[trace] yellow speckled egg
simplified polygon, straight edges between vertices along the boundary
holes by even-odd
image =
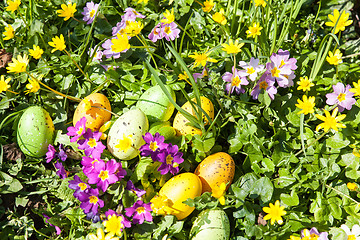
[[[74,114],[73,121],[74,126],[82,117],[86,117],[86,127],[91,129],[96,132],[103,124],[111,119],[111,112],[110,114],[111,108],[110,103],[107,97],[100,93],[93,93],[84,98],[79,104],[76,109]],[[108,111],[102,109],[104,109],[110,110]]]
[[[235,165],[234,161],[230,155],[224,152],[218,152],[207,157],[199,164],[195,171],[195,173],[200,179],[202,183],[202,192],[212,192],[213,187],[220,187],[221,183],[225,182],[227,189],[226,187],[226,191],[230,186],[234,177],[235,171]]]
[[[192,126],[188,125],[189,121],[188,119],[183,116],[179,111],[174,118],[173,126],[175,129],[177,133],[177,135],[185,135],[189,134],[194,135],[199,134],[197,135],[202,135],[202,134],[201,130]],[[201,102],[201,106],[206,113],[208,114],[212,121],[214,118],[214,107],[212,103],[208,98],[201,96],[200,98]],[[183,109],[189,113],[194,116],[196,116],[196,114],[193,108],[192,107],[190,102],[186,102],[182,107],[182,109]],[[206,126],[209,122],[205,115],[203,113],[203,120]],[[192,99],[193,102],[196,99]]]
[[[177,217],[178,220],[182,220],[192,213],[195,208],[187,205],[182,202],[190,198],[194,199],[196,197],[200,196],[202,191],[202,185],[199,177],[192,173],[183,173],[173,177],[165,183],[159,192],[159,195],[167,198],[171,208],[172,209],[171,214]]]

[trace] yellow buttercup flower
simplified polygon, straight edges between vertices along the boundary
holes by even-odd
[[[137,3],[138,4],[144,3],[146,5],[148,2],[148,0],[138,0]]]
[[[61,37],[56,36],[53,38],[52,39],[53,42],[48,42],[49,45],[53,47],[55,48],[53,49],[52,49],[51,53],[52,53],[58,50],[61,51],[63,51],[66,47],[64,37],[61,33],[60,36]]]
[[[35,58],[35,59],[39,59],[42,55],[44,51],[38,46],[37,45],[33,45],[33,49],[29,49],[29,55]]]
[[[88,235],[88,238],[91,240],[118,240],[118,238],[117,237],[113,237],[114,235],[113,233],[109,233],[105,235],[105,234],[102,228],[98,228],[97,231],[97,235],[96,235],[92,233]]]
[[[347,184],[347,188],[351,191],[356,191],[358,189],[358,185],[356,183],[348,182]]]
[[[230,38],[229,43],[230,44],[225,44],[225,43],[221,45],[225,48],[221,49],[227,52],[227,54],[233,54],[231,53],[235,54],[240,52],[242,47],[246,43],[239,43],[238,44],[239,40],[235,40],[235,42],[233,42]]]
[[[111,47],[112,51],[118,53],[130,48],[130,46],[127,35],[125,34],[119,35],[121,34],[117,33],[117,38],[112,39],[111,42],[114,45],[111,45]]]
[[[16,11],[21,3],[21,0],[13,0],[15,1],[10,0],[8,1],[7,2],[8,6],[4,8],[8,11],[9,11],[13,12]]]
[[[27,89],[29,89],[25,91],[25,94],[34,93],[36,93],[40,88],[39,83],[36,81],[38,80],[32,79],[30,77],[29,82],[26,86]]]
[[[216,63],[217,61],[217,60],[210,58],[207,56],[211,53],[202,53],[198,54],[196,51],[194,54],[188,56],[194,59],[195,60],[194,67],[196,67],[201,64],[203,67],[205,66],[207,62],[212,62]]]
[[[354,87],[355,88],[351,88],[349,91],[354,93],[354,96],[360,96],[360,80],[359,78],[358,83],[354,82],[353,81]]]
[[[210,12],[214,6],[215,5],[213,0],[206,0],[204,3],[204,7],[202,7],[202,10],[205,12]]]
[[[284,209],[286,207],[280,207],[280,203],[278,199],[275,203],[275,205],[271,203],[270,202],[269,207],[263,207],[263,211],[266,213],[268,213],[264,218],[264,220],[270,220],[271,225],[275,224],[275,220],[278,224],[282,224],[283,223],[282,216],[286,214],[286,210],[285,212]]]
[[[341,121],[347,116],[344,114],[342,114],[338,116],[336,116],[338,112],[338,108],[336,107],[333,111],[331,116],[330,113],[326,110],[324,110],[325,114],[325,116],[317,114],[315,115],[316,117],[324,122],[320,124],[316,127],[316,131],[318,131],[322,128],[324,128],[325,133],[326,132],[330,129],[335,129],[333,130],[338,131],[338,128],[345,128],[347,127],[343,124],[338,122]]]
[[[6,91],[11,87],[8,83],[10,82],[11,78],[7,78],[5,81],[5,77],[2,75],[1,74],[0,81],[0,93],[4,92],[2,91]]]
[[[69,5],[61,4],[61,10],[57,10],[58,16],[60,17],[64,17],[64,21],[66,21],[70,18],[74,16],[74,14],[77,10],[76,9],[76,3],[73,4],[69,3],[67,4]]]
[[[105,231],[109,232],[113,237],[115,235],[122,236],[122,231],[124,228],[125,227],[122,222],[123,222],[123,218],[122,216],[118,216],[115,214],[111,215],[109,215],[107,220],[103,222],[104,228],[105,226]]]
[[[334,9],[333,14],[334,15],[329,14],[328,16],[330,20],[330,22],[326,22],[325,24],[326,26],[335,27],[336,24],[335,32],[333,33],[337,34],[340,31],[344,31],[346,26],[347,26],[351,25],[353,21],[352,20],[348,20],[349,18],[349,13],[345,13],[345,11],[342,12],[341,15],[337,9]]]
[[[301,238],[296,236],[291,235],[289,239],[287,240],[301,240]]]
[[[213,188],[212,192],[212,196],[218,199],[221,205],[225,205],[225,195],[224,197],[226,190],[226,185],[223,181],[220,186],[216,187]]]
[[[127,22],[126,26],[124,30],[124,31],[128,36],[132,37],[138,35],[140,33],[144,26],[142,22],[138,21],[133,21],[135,22]]]
[[[294,105],[302,110],[297,113],[298,114],[304,113],[304,115],[306,115],[310,113],[314,113],[315,102],[315,98],[314,96],[310,96],[308,99],[306,95],[303,95],[303,101],[302,101],[299,99],[297,99],[298,104],[296,104]]]
[[[334,54],[330,51],[328,52],[329,56],[326,57],[326,61],[327,60],[329,64],[333,65],[337,65],[341,63],[342,63],[342,54],[339,49],[336,49],[334,53]]]
[[[304,77],[300,77],[300,81],[299,81],[296,83],[300,86],[298,86],[297,90],[303,90],[304,92],[306,91],[310,91],[310,89],[313,85],[314,87],[314,83],[311,83],[313,82],[309,80],[307,76]]]
[[[266,4],[265,0],[254,0],[255,4],[256,7],[261,5],[263,7],[267,6],[266,5]]]
[[[6,36],[2,39],[6,40],[9,40],[13,38],[14,38],[14,30],[12,26],[10,25],[7,26],[9,27],[5,27],[5,32],[3,32],[3,36],[4,35]]]
[[[8,71],[8,73],[14,72],[15,73],[21,73],[26,71],[26,68],[28,64],[29,60],[27,55],[24,55],[23,58],[20,54],[19,56],[18,54],[17,59],[13,57],[12,60],[12,62],[8,64],[8,67],[6,68]]]
[[[261,30],[264,28],[260,26],[260,23],[256,22],[254,23],[253,24],[253,25],[249,27],[247,31],[246,31],[248,39],[250,37],[256,38],[254,37],[259,36],[261,35]]]
[[[225,25],[227,22],[227,20],[225,16],[224,15],[224,10],[222,7],[219,12],[216,12],[216,13],[212,15],[212,19],[216,22],[222,25]]]
[[[165,24],[169,24],[175,21],[174,10],[173,8],[170,13],[170,11],[169,10],[165,10],[167,11],[163,14],[165,18],[166,19],[162,19],[161,22]]]

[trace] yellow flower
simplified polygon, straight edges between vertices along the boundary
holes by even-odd
[[[353,21],[352,20],[348,20],[349,16],[349,13],[345,13],[345,11],[342,12],[341,17],[339,12],[336,8],[335,10],[334,8],[333,15],[329,14],[328,16],[330,20],[330,22],[326,22],[325,24],[326,26],[335,27],[336,24],[335,33],[336,34],[340,31],[344,31],[346,26],[347,26],[351,25]],[[336,21],[337,22],[337,26],[336,23]]]
[[[40,88],[39,84],[36,79],[31,79],[30,77],[29,82],[26,86],[27,89],[29,89],[25,91],[25,94],[29,94],[30,92],[32,93],[36,93]]]
[[[64,21],[66,21],[70,18],[74,16],[74,14],[77,10],[76,9],[76,3],[75,3],[72,5],[69,1],[68,5],[62,4],[61,5],[62,10],[57,10],[58,16],[60,17],[64,17]]]
[[[283,223],[282,216],[286,214],[286,210],[285,212],[284,209],[286,207],[280,207],[280,203],[278,199],[273,206],[272,202],[271,204],[270,202],[269,207],[263,207],[263,211],[266,213],[268,213],[264,218],[264,220],[270,220],[271,225],[275,224],[275,220],[278,224],[282,224]]]
[[[315,98],[314,96],[310,96],[308,99],[306,95],[303,95],[303,101],[302,101],[299,99],[297,99],[298,104],[296,104],[294,105],[302,110],[297,113],[298,114],[304,113],[304,115],[306,115],[310,113],[314,113],[315,102]]]
[[[188,56],[194,59],[195,60],[194,67],[196,67],[201,64],[203,67],[205,66],[207,62],[211,62],[216,63],[217,61],[217,60],[210,58],[207,56],[211,53],[202,53],[198,54],[196,51],[194,54]]]
[[[347,188],[351,191],[356,191],[358,189],[358,185],[356,183],[348,182],[347,184]]]
[[[256,22],[252,24],[254,25],[252,26],[250,26],[246,32],[248,35],[247,34],[248,39],[250,37],[256,38],[254,37],[259,36],[261,35],[261,31],[263,28],[264,27],[260,27],[260,23]]]
[[[129,149],[131,149],[133,141],[132,136],[132,135],[125,136],[127,135],[123,134],[123,138],[122,139],[118,139],[118,144],[113,147],[120,149],[118,150],[123,151],[126,153]]]
[[[324,122],[320,124],[316,127],[316,131],[318,131],[322,128],[324,128],[325,133],[326,132],[330,129],[335,129],[333,130],[338,131],[338,128],[345,128],[347,127],[343,124],[338,122],[342,120],[347,116],[344,114],[340,115],[336,117],[336,116],[338,112],[338,108],[336,107],[333,111],[331,116],[330,113],[326,110],[324,110],[325,114],[325,116],[317,114],[315,115],[316,117]]]
[[[309,80],[307,76],[304,77],[300,77],[300,81],[299,81],[296,83],[300,86],[298,86],[297,90],[303,90],[304,92],[306,91],[310,91],[310,89],[313,85],[314,87],[314,83],[311,83],[313,82]]]
[[[137,4],[144,3],[146,5],[148,2],[148,0],[138,0],[137,3]]]
[[[301,238],[296,236],[291,235],[289,239],[287,240],[301,240]]]
[[[112,235],[117,235],[121,237],[122,235],[122,230],[124,229],[123,220],[124,220],[122,216],[118,216],[115,214],[111,215],[109,215],[107,220],[103,222],[104,228],[105,226],[105,231],[110,233]]]
[[[21,0],[13,0],[15,1],[10,0],[8,1],[7,2],[8,6],[6,7],[5,7],[7,11],[11,11],[12,13],[17,10],[20,4],[21,4]]]
[[[64,37],[61,33],[60,36],[61,37],[56,36],[53,38],[52,39],[53,42],[48,42],[49,45],[53,47],[55,48],[53,49],[52,49],[51,53],[52,53],[58,50],[61,51],[63,51],[66,47]]]
[[[118,238],[116,237],[112,237],[115,235],[111,233],[109,233],[105,235],[103,230],[102,228],[98,228],[97,231],[97,237],[96,235],[92,233],[88,235],[88,238],[91,240],[118,240]]]
[[[235,54],[240,52],[241,51],[241,47],[244,46],[245,43],[238,43],[239,40],[235,40],[235,42],[233,42],[230,38],[229,43],[230,44],[225,44],[225,43],[221,45],[224,47],[222,50],[227,52],[227,54],[231,54],[231,53]]]
[[[214,6],[215,5],[213,0],[206,0],[204,3],[204,7],[201,9],[205,12],[210,12]]]
[[[150,200],[151,204],[151,209],[156,213],[162,215],[168,214],[172,214],[176,212],[177,211],[172,208],[171,208],[173,204],[172,200],[169,199],[165,196],[160,195],[156,195]]]
[[[342,58],[341,60],[342,54],[339,49],[336,49],[334,53],[334,54],[330,51],[328,52],[329,56],[326,57],[326,61],[327,60],[329,64],[333,65],[337,65],[341,63],[342,63]]]
[[[112,39],[111,42],[114,45],[111,45],[111,47],[112,51],[118,53],[130,48],[130,46],[127,35],[126,34],[120,35],[118,32],[117,34],[117,38]]]
[[[9,40],[13,38],[14,38],[14,30],[12,26],[10,25],[7,26],[9,27],[5,27],[5,32],[3,32],[3,36],[4,35],[6,36],[2,39],[6,40]]]
[[[169,10],[165,10],[167,11],[163,14],[165,18],[166,19],[162,19],[161,22],[165,24],[169,24],[175,21],[174,10],[173,8],[170,13],[170,11]]]
[[[216,12],[216,13],[212,15],[212,19],[216,22],[222,25],[224,25],[228,22],[227,21],[224,15],[224,9],[222,8],[221,7],[220,12]]]
[[[13,56],[12,61],[12,62],[8,64],[8,67],[6,68],[8,71],[8,73],[14,72],[15,73],[21,73],[26,71],[26,68],[28,64],[29,60],[27,55],[24,55],[23,57],[20,55],[18,55],[16,60]]]
[[[138,21],[133,21],[135,22],[127,22],[126,26],[124,30],[124,31],[128,36],[132,37],[138,35],[140,33],[144,26],[142,22]]]
[[[44,52],[39,46],[33,45],[33,49],[29,49],[29,55],[35,58],[35,59],[39,59],[43,53]]]
[[[360,96],[360,80],[359,78],[358,83],[354,82],[353,81],[354,87],[355,88],[351,88],[349,91],[354,93],[354,96]]]
[[[0,93],[4,91],[6,91],[11,87],[8,83],[10,82],[11,78],[7,78],[5,81],[5,77],[2,75],[1,74],[0,83]]]
[[[212,192],[212,196],[218,199],[221,205],[225,205],[225,197],[224,197],[226,190],[226,186],[225,182],[222,182],[220,186],[216,187],[214,187]]]
[[[112,122],[110,121],[108,121],[102,125],[99,130],[99,132],[103,133],[102,134],[100,138],[101,140],[105,140],[107,138],[107,134],[104,132],[107,131],[109,129],[112,124]]]
[[[264,6],[265,8],[266,4],[265,0],[254,0],[255,4],[256,7],[260,5],[262,5],[263,8]]]

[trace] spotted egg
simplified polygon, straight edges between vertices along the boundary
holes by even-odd
[[[194,173],[199,177],[202,183],[202,192],[212,192],[213,187],[218,188],[222,183],[226,183],[226,191],[230,186],[234,177],[235,171],[235,165],[234,161],[230,155],[224,152],[218,152],[207,157],[199,164]]]
[[[148,130],[149,126],[148,120],[145,114],[139,109],[133,109],[128,111],[122,115],[114,122],[109,131],[107,141],[107,146],[109,151],[116,157],[122,160],[129,160],[135,157],[139,154],[139,149],[145,142],[142,137]]]
[[[93,93],[84,98],[79,104],[76,109],[74,114],[73,121],[74,126],[82,117],[86,117],[86,127],[91,129],[94,131],[98,131],[103,124],[111,119],[111,112],[110,114],[111,108],[110,103],[107,97],[100,93]]]
[[[20,148],[23,153],[29,156],[34,157],[41,157],[45,155],[48,149],[48,144],[53,144],[53,140],[55,128],[51,118],[48,112],[39,106],[31,106],[25,110],[20,119],[18,124],[17,133],[17,141]]]
[[[178,112],[175,117],[173,122],[173,126],[175,129],[177,133],[177,135],[188,135],[186,134],[194,135],[199,134],[197,135],[202,135],[202,131],[199,129],[192,126],[188,125],[190,122],[186,117],[179,112]],[[214,107],[212,103],[208,98],[201,96],[200,98],[201,102],[201,106],[204,111],[208,114],[211,120],[215,119],[214,118]],[[186,102],[181,108],[185,110],[187,112],[194,116],[196,116],[196,114],[190,102]],[[206,126],[209,122],[204,113],[203,115],[203,120]],[[192,99],[193,102],[196,99]]]

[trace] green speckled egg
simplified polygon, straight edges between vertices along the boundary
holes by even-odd
[[[125,113],[116,120],[110,129],[108,134],[107,143],[108,150],[116,157],[122,160],[129,160],[135,157],[139,154],[139,149],[145,142],[142,137],[148,130],[149,126],[148,120],[145,114],[139,109],[132,109]]]
[[[147,115],[149,122],[168,121],[173,113],[175,108],[173,104],[169,100],[159,85],[157,85],[150,88],[143,93],[137,102],[136,107],[140,109]],[[176,97],[174,91],[170,87],[166,86],[166,88],[172,96],[173,100],[176,101]]]
[[[41,157],[45,155],[48,150],[48,145],[53,144],[53,140],[55,128],[51,118],[48,112],[42,108],[38,106],[33,106],[26,109],[20,119],[18,124],[17,133],[17,141],[20,148],[23,153],[29,156],[34,157]]]
[[[201,212],[194,222],[190,232],[190,239],[193,240],[228,240],[230,236],[230,223],[228,218],[226,214],[223,210],[217,209],[208,209]]]

